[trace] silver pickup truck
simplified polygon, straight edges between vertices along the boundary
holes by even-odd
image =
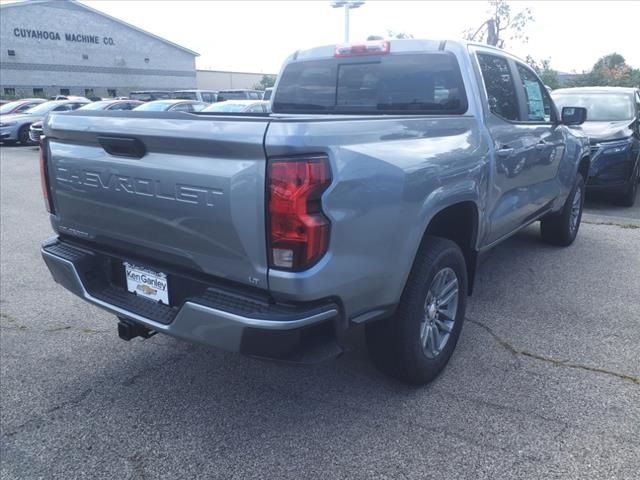
[[[534,221],[540,221],[543,240],[565,247],[575,240],[581,218],[585,180],[590,165],[588,140],[567,126],[585,121],[585,109],[566,107],[560,113],[535,73],[522,61],[496,48],[450,41],[394,40],[321,47],[293,53],[283,65],[273,94],[271,114],[231,114],[79,111],[47,117],[41,151],[43,193],[56,236],[43,243],[42,254],[55,280],[70,291],[119,317],[119,335],[126,340],[159,332],[245,354],[301,362],[313,362],[339,354],[348,330],[363,323],[373,361],[385,371],[411,383],[425,383],[438,376],[453,352],[461,330],[479,255]]]

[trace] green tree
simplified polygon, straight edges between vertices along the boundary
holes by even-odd
[[[274,86],[276,79],[276,75],[268,74],[264,74],[261,79],[258,83],[254,84],[253,88],[256,90],[265,90],[266,88],[270,88]]]
[[[620,86],[629,87],[638,85],[638,72],[630,67],[623,56],[614,52],[599,59],[594,65],[591,71],[586,73],[581,80],[583,84],[595,86]]]
[[[517,39],[528,41],[525,29],[528,23],[534,21],[534,17],[530,8],[526,8],[516,13],[512,12],[511,5],[505,0],[489,0],[490,8],[488,12],[489,17],[481,23],[479,27],[467,29],[463,33],[463,37],[468,40],[485,43],[504,49],[506,39],[512,40]]]
[[[535,70],[544,84],[552,89],[560,88],[561,86],[560,82],[558,78],[558,72],[551,67],[549,58],[536,61],[530,54],[526,58],[526,62]]]

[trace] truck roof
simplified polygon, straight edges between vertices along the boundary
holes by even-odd
[[[422,52],[444,50],[451,50],[466,51],[468,46],[472,46],[495,51],[497,53],[514,58],[525,64],[525,60],[497,47],[480,43],[457,39],[380,39],[382,40],[360,41],[349,42],[348,44],[355,45],[380,42],[389,42],[390,46],[390,53],[417,52]],[[286,63],[293,61],[316,59],[329,57],[333,57],[336,51],[336,47],[345,44],[330,44],[297,51],[288,58]]]

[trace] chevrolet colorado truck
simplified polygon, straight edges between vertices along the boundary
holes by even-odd
[[[119,335],[126,340],[160,333],[254,356],[311,363],[339,354],[348,330],[362,324],[373,360],[384,371],[410,383],[423,384],[435,378],[451,357],[463,325],[467,296],[471,293],[478,256],[532,222],[540,221],[542,239],[563,247],[573,243],[579,228],[590,155],[588,139],[569,127],[585,121],[585,108],[567,106],[559,113],[542,82],[524,62],[498,49],[476,44],[410,39],[326,46],[293,53],[285,62],[274,90],[271,114],[246,114],[78,111],[47,117],[41,147],[42,188],[55,235],[42,245],[42,255],[56,282],[75,294],[117,316]]]

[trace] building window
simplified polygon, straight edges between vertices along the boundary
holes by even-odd
[[[89,57],[88,54],[83,54],[82,56],[83,60],[88,60]]]
[[[144,60],[145,63],[149,63],[150,60],[147,56]]]
[[[15,55],[15,50],[10,49],[7,52],[9,57],[10,56],[15,56],[16,54]]]
[[[60,91],[60,95],[62,95],[66,96],[70,95],[70,89],[68,88],[61,88]]]
[[[90,97],[94,96],[94,89],[92,88],[85,88],[85,97]]]
[[[4,90],[4,95],[7,96],[15,96],[15,88],[9,87],[5,87]]]
[[[33,88],[33,96],[36,97],[43,97],[45,96],[44,89],[42,88]]]
[[[109,97],[116,97],[117,93],[116,89],[107,89],[107,93]]]

